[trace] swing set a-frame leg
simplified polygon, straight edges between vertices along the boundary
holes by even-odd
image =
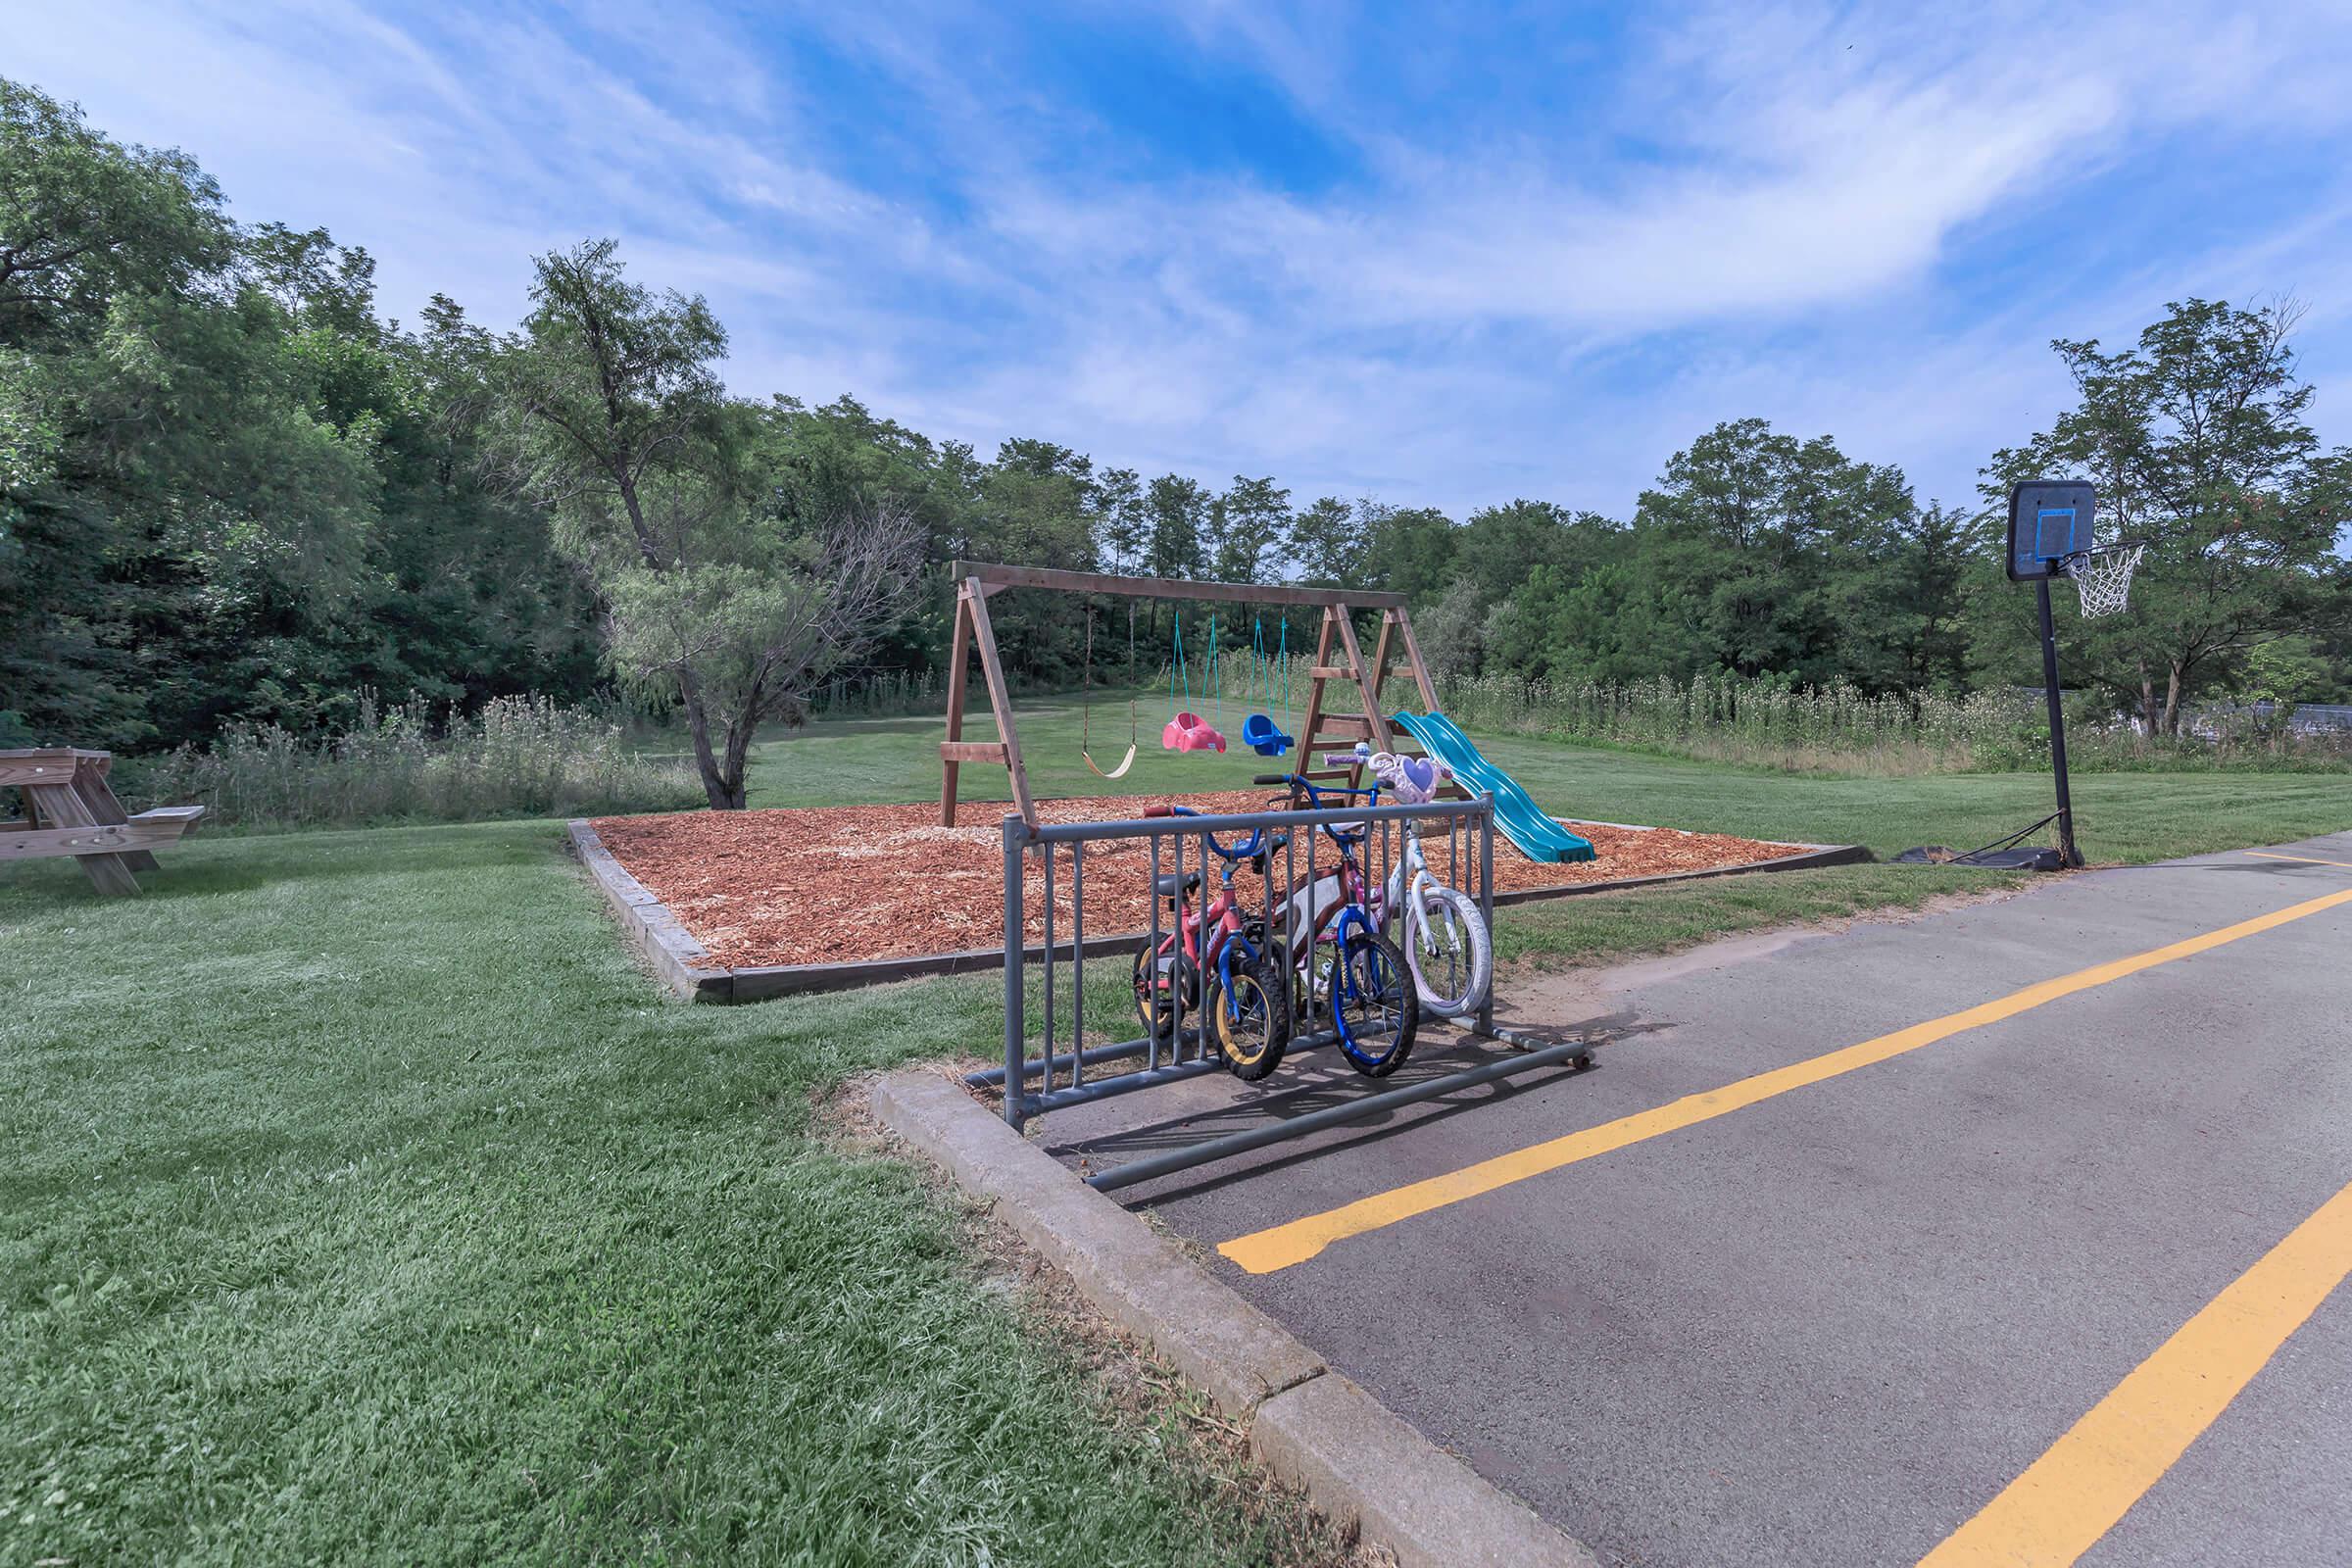
[[[943,786],[941,800],[942,825],[953,827],[956,822],[959,763],[956,754],[961,746],[963,707],[969,676],[969,643],[970,619],[963,589],[959,586],[952,635],[947,695],[946,730],[942,750]]]
[[[1028,785],[1008,694],[985,603],[988,591],[976,578],[967,578],[959,587],[956,618],[952,640],[946,736],[940,747],[943,770],[942,824],[956,826],[958,764],[966,761],[995,762],[1006,767],[1016,808],[1024,821],[1034,826],[1038,820]],[[994,742],[964,742],[961,737],[964,697],[971,654],[977,652],[1001,740]]]

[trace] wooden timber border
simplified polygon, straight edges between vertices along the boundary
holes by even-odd
[[[919,978],[1003,970],[1003,947],[843,962],[727,967],[709,964],[710,951],[612,856],[586,818],[567,822],[567,842],[612,908],[628,941],[645,958],[658,981],[678,1000],[719,1004],[746,1003]],[[1761,861],[1580,884],[1494,893],[1497,907],[1733,875],[1793,870],[1871,861],[1875,858],[1865,846],[1805,845],[1792,854]],[[1086,939],[1083,952],[1090,957],[1128,953],[1149,936],[1139,931]],[[1043,944],[1027,948],[1029,957],[1043,959]],[[1056,956],[1069,954],[1068,942],[1054,944]]]

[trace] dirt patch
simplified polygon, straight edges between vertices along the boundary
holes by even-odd
[[[943,828],[933,804],[668,813],[598,819],[593,826],[612,853],[709,951],[708,967],[818,963],[913,956],[998,946],[1003,941],[1003,838],[998,821]],[[1564,821],[1596,849],[1592,862],[1538,864],[1498,841],[1494,861],[1498,893],[1748,864],[1799,852],[1801,847],[1714,834]],[[1084,922],[1091,936],[1131,932],[1148,926],[1148,851],[1141,841],[1088,848]],[[1265,792],[1246,790],[1176,796],[1086,798],[1039,804],[1043,821],[1061,822],[1133,817],[1150,805],[1182,804],[1203,812],[1256,810],[1267,805]],[[1472,866],[1451,866],[1446,839],[1433,834],[1426,846],[1436,875],[1458,886],[1470,884]],[[1042,878],[1032,873],[1025,881],[1028,939],[1043,940],[1045,900]],[[1055,892],[1056,940],[1067,939],[1071,905],[1065,857]],[[1246,873],[1236,880],[1253,906],[1263,893]]]

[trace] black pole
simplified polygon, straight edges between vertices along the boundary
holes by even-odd
[[[2045,576],[2036,581],[2042,648],[2045,690],[2055,779],[2060,857],[2065,867],[2080,868],[2084,862],[2075,843],[2058,665],[2049,579]]]

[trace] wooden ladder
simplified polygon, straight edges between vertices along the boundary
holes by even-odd
[[[1325,751],[1349,749],[1362,740],[1373,749],[1407,756],[1423,755],[1423,750],[1408,732],[1392,728],[1386,717],[1381,696],[1396,657],[1401,652],[1425,712],[1438,710],[1440,702],[1404,609],[1385,609],[1372,662],[1367,666],[1347,606],[1326,607],[1310,676],[1310,693],[1296,772],[1312,781],[1347,779],[1347,788],[1362,787],[1361,765],[1328,766],[1320,760]],[[1336,711],[1326,707],[1326,682],[1344,681],[1361,707],[1355,711]],[[1441,792],[1443,798],[1469,799],[1468,792],[1455,781]],[[1345,657],[1344,664],[1332,661],[1335,642]]]

